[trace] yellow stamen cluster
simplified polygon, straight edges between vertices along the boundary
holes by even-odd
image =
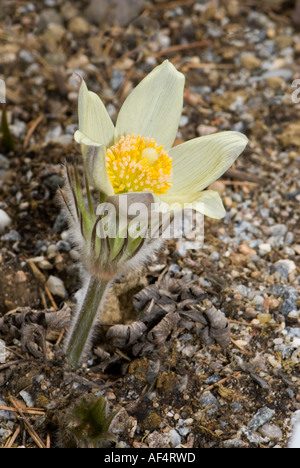
[[[172,159],[163,148],[163,146],[159,146],[153,138],[131,135],[123,136],[116,144],[108,149],[106,153],[106,162],[108,174],[116,194],[130,192],[146,191],[158,194],[165,194],[171,185],[172,163]]]

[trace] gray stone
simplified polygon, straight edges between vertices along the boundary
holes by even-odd
[[[34,402],[32,396],[25,390],[23,390],[19,393],[25,402],[27,407],[31,408],[34,407]]]
[[[12,242],[16,242],[21,240],[21,235],[15,230],[11,230],[6,234],[1,237],[1,240],[4,241]]]
[[[68,228],[68,223],[64,212],[61,212],[57,217],[55,221],[51,231],[51,235],[58,234],[60,234]]]
[[[260,427],[271,420],[275,413],[275,410],[273,410],[267,407],[261,407],[257,412],[251,420],[248,425],[248,429],[252,431],[255,431]]]
[[[215,261],[219,261],[220,257],[220,253],[216,251],[212,251],[214,252],[211,252],[210,257],[211,260]]]
[[[236,438],[234,439],[229,439],[224,441],[223,444],[224,448],[241,448],[246,445],[245,444],[241,439]]]
[[[13,412],[8,411],[4,410],[0,410],[0,421],[3,420],[8,420],[15,419],[16,417]],[[0,399],[0,405],[3,406],[7,406],[5,401],[4,401]]]
[[[276,224],[274,225],[269,227],[266,232],[267,236],[284,236],[287,232],[288,229],[286,225],[284,224]]]
[[[252,301],[253,303],[254,304],[258,306],[262,306],[264,302],[264,297],[261,295],[255,295]]]
[[[206,412],[209,415],[213,415],[217,413],[219,409],[218,402],[218,401],[214,395],[209,391],[205,391],[200,398],[199,403],[200,405],[204,410],[207,406],[208,408]]]
[[[298,306],[297,303],[297,297],[293,297],[295,298],[286,298],[283,302],[281,308],[281,313],[285,316],[286,316],[292,312],[297,311]]]
[[[21,51],[20,49],[19,55],[20,59],[24,62],[28,64],[30,64],[34,62],[35,61],[35,57],[28,51],[24,49],[22,49]]]
[[[288,231],[285,238],[285,242],[287,245],[291,245],[293,243],[294,237],[294,233],[293,233],[289,231],[289,233]]]
[[[291,273],[296,270],[296,266],[294,261],[286,259],[284,259],[277,261],[275,264],[275,270],[281,274],[279,275],[286,277]]]
[[[40,30],[43,31],[47,28],[48,28],[49,24],[62,25],[63,21],[61,14],[54,9],[50,8],[45,8],[47,9],[43,9],[39,17],[39,23],[38,25]]]
[[[117,91],[123,83],[125,78],[125,77],[120,71],[116,69],[117,70],[113,70],[112,74],[111,83],[111,88],[115,91]]]
[[[45,177],[43,180],[44,185],[52,192],[56,192],[57,189],[62,187],[64,184],[64,179],[61,175],[57,174],[50,174],[50,175]]]
[[[1,339],[0,340],[0,364],[4,364],[6,361],[6,346],[5,342]]]
[[[61,240],[57,242],[56,246],[58,251],[61,252],[69,252],[71,250],[71,246],[69,242],[62,240]]]
[[[10,163],[9,159],[2,154],[0,154],[0,169],[9,169],[10,165]]]
[[[10,126],[10,130],[11,132],[17,139],[22,137],[25,134],[26,130],[27,127],[25,122],[18,119],[14,119],[14,123],[11,125]]]
[[[128,25],[132,20],[138,16],[140,12],[144,2],[144,0],[114,0],[112,9],[112,4],[111,0],[91,0],[89,5],[85,12],[86,19],[92,23],[99,25],[106,18],[110,24],[114,24],[116,21],[122,27]]]

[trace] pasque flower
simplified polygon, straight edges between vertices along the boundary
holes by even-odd
[[[193,139],[173,147],[176,136],[183,105],[184,76],[167,60],[152,71],[129,95],[123,104],[114,125],[101,99],[87,88],[85,82],[81,79],[78,103],[79,127],[75,134],[75,139],[81,146],[84,161],[87,202],[83,198],[77,168],[67,168],[66,187],[62,193],[74,238],[78,245],[89,279],[85,285],[85,293],[72,322],[67,343],[67,356],[70,363],[77,366],[91,334],[92,328],[108,285],[112,278],[123,272],[126,266],[144,259],[160,244],[163,222],[158,222],[159,239],[150,236],[132,235],[130,228],[132,224],[128,207],[137,202],[143,203],[146,213],[143,221],[146,227],[152,226],[148,210],[171,213],[183,209],[186,204],[205,215],[218,219],[226,215],[219,193],[206,188],[227,170],[244,149],[248,140],[240,132],[228,131]],[[100,237],[99,230],[107,204],[116,208],[114,219],[108,217],[108,223],[123,227],[116,236]],[[100,205],[95,210],[92,200],[90,186],[99,192]],[[127,203],[124,210],[124,197]]]
[[[79,94],[79,129],[75,134],[76,141],[81,144],[90,182],[97,189],[109,197],[120,193],[143,192],[153,193],[158,200],[169,205],[191,203],[195,209],[212,218],[221,218],[226,214],[218,192],[205,189],[229,168],[244,149],[248,141],[245,135],[234,131],[225,131],[206,136],[199,137],[173,147],[183,106],[184,75],[176,70],[167,59],[143,79],[140,83],[129,95],[123,104],[114,125],[101,99],[94,93],[88,90],[84,81],[81,82]]]

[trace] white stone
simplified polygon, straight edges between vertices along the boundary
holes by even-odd
[[[67,294],[66,291],[63,281],[60,278],[50,275],[46,283],[47,286],[52,294],[62,298],[65,298]]]
[[[6,360],[6,346],[4,341],[2,340],[0,340],[0,364],[5,364]]]
[[[268,243],[264,243],[259,245],[259,250],[261,254],[266,254],[272,251],[270,250],[272,249],[270,244]]]
[[[288,448],[300,448],[300,410],[298,410],[292,415],[291,422],[293,430],[288,444]]]
[[[287,272],[289,274],[296,270],[296,266],[294,261],[286,259],[283,259],[278,261],[274,264],[277,266],[282,266]]]
[[[260,305],[259,306],[263,305],[264,301],[264,297],[260,295],[255,295],[252,302],[256,305]]]
[[[279,440],[282,439],[283,435],[282,431],[279,426],[270,423],[266,423],[259,430],[263,437],[267,437],[272,440],[275,439]]]
[[[11,219],[8,215],[4,210],[0,209],[0,234],[3,233],[6,228],[10,225],[12,220]]]
[[[177,431],[173,429],[171,429],[169,433],[169,435],[172,447],[176,447],[177,445],[181,444],[181,438]]]
[[[26,390],[23,390],[19,393],[20,395],[26,403],[27,407],[32,408],[34,407],[34,403],[32,397]]]

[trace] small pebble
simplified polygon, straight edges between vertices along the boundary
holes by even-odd
[[[10,411],[2,410],[0,410],[0,422],[3,418],[3,420],[12,420],[16,419],[16,417],[14,413]],[[0,399],[0,405],[3,406],[7,406],[7,405],[4,401]],[[1,438],[1,434],[0,432],[0,436]]]
[[[69,21],[68,26],[68,30],[75,35],[81,36],[87,34],[91,29],[91,25],[83,18],[79,16],[76,16]]]
[[[15,230],[11,230],[6,234],[2,235],[1,240],[4,241],[13,242],[17,242],[21,240],[21,235]]]
[[[9,169],[10,165],[10,163],[9,159],[2,154],[0,154],[0,170],[3,169]]]
[[[123,83],[125,79],[125,77],[123,73],[116,69],[117,70],[113,70],[112,74],[111,83],[111,88],[115,91],[117,91]]]
[[[289,441],[288,448],[300,448],[300,410],[298,410],[293,413],[291,420],[291,422],[293,430]]]
[[[261,60],[256,57],[256,56],[250,54],[246,54],[248,55],[245,55],[241,58],[242,64],[247,70],[252,70],[260,67],[261,65]]]
[[[284,224],[276,224],[268,228],[266,232],[267,236],[285,236],[285,233],[286,235],[288,229],[286,225]]]
[[[47,249],[47,258],[50,260],[55,258],[57,254],[57,249],[56,245],[52,244],[50,244]]]
[[[24,271],[20,270],[16,272],[15,277],[15,283],[18,284],[23,283],[27,281],[27,277]]]
[[[246,255],[256,255],[256,251],[245,244],[241,244],[239,247],[239,252]]]
[[[53,265],[47,260],[43,258],[42,260],[37,263],[39,268],[43,270],[51,270],[53,267]]]
[[[4,341],[5,340],[0,339],[0,364],[4,364],[6,361],[6,345]]]
[[[68,226],[66,217],[64,212],[61,212],[57,217],[52,228],[51,234],[53,235],[56,234],[60,234],[66,230]],[[55,189],[56,191],[57,187],[57,185]]]
[[[293,245],[292,247],[296,254],[299,255],[300,255],[300,244],[295,244],[297,245]]]
[[[61,252],[69,252],[71,250],[71,246],[70,243],[64,240],[61,240],[57,242],[56,246],[58,251]]]
[[[264,302],[264,297],[260,295],[255,295],[252,301],[253,303],[254,304],[258,306],[262,306]]]
[[[48,279],[46,283],[46,284],[50,291],[54,296],[56,296],[60,297],[64,299],[66,296],[67,295],[65,287],[63,281],[59,278],[51,275]]]
[[[170,440],[171,444],[172,447],[176,447],[177,445],[181,444],[181,437],[177,431],[173,429],[171,429],[169,433]]]
[[[188,124],[189,120],[188,116],[183,115],[180,117],[179,126],[180,127],[184,127]]]
[[[267,423],[263,425],[259,430],[263,437],[266,437],[272,440],[278,440],[282,439],[283,435],[282,431],[278,425]]]
[[[218,130],[218,128],[213,126],[203,125],[205,124],[200,124],[197,128],[197,133],[201,136],[209,135],[217,132]]]
[[[35,57],[28,51],[23,49],[19,51],[19,58],[24,62],[28,64],[30,64],[34,62],[35,61]]]
[[[209,407],[206,411],[207,414],[211,416],[216,414],[219,410],[218,401],[214,395],[209,391],[205,391],[200,398],[199,402],[200,406],[204,409],[208,407]]]
[[[34,403],[32,397],[26,390],[23,390],[19,392],[19,394],[23,399],[28,407],[30,408],[34,407]]]
[[[270,244],[268,243],[263,243],[259,245],[259,253],[263,255],[264,255],[271,252],[272,248]]]
[[[214,261],[218,261],[220,259],[220,255],[219,252],[215,251],[213,251],[212,253],[211,251],[210,258],[210,259]]]
[[[233,205],[233,201],[231,197],[227,196],[225,196],[223,200],[224,201],[224,205],[228,208],[231,208]]]
[[[248,425],[248,429],[252,431],[255,431],[264,424],[270,421],[275,414],[275,410],[271,409],[267,407],[261,407],[257,412],[251,420]]]
[[[270,298],[269,301],[269,309],[272,310],[277,309],[279,307],[280,303],[280,301],[278,299],[274,298]]]
[[[224,183],[218,180],[218,181],[213,182],[209,187],[210,190],[214,190],[218,192],[221,196],[226,190],[226,187]]]
[[[257,315],[257,318],[261,324],[265,324],[269,322],[270,322],[271,318],[272,318],[271,314],[265,313],[261,313]]]
[[[12,221],[10,217],[8,215],[4,210],[0,209],[0,234],[2,234],[5,230],[11,223]]]
[[[284,88],[285,84],[285,81],[280,77],[270,77],[266,79],[266,84],[273,89],[280,89]]]
[[[277,261],[275,264],[275,270],[279,272],[282,276],[287,276],[291,273],[296,270],[296,266],[294,261],[286,259],[284,259]]]

